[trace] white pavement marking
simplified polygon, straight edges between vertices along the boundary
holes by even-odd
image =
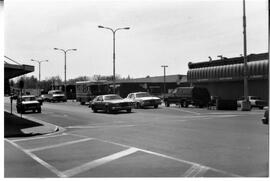
[[[87,141],[92,140],[94,139],[91,138],[87,138],[83,139],[73,141],[67,142],[66,142],[58,144],[46,146],[32,149],[25,150],[27,151],[30,152],[40,151],[42,150],[54,148],[68,145],[78,143]]]
[[[184,110],[180,108],[170,107],[170,109],[174,109],[184,112],[190,113],[193,114],[200,115],[202,114],[194,111],[192,111]]]
[[[185,177],[202,177],[204,173],[206,173],[209,168],[204,166],[196,165],[194,165],[188,169],[182,176]]]
[[[192,165],[196,165],[197,167],[205,169],[205,171],[210,170],[227,175],[234,177],[242,177],[239,175],[235,174],[226,172],[226,171],[221,170],[210,167],[205,166],[197,163],[184,160],[173,157],[166,155],[155,152],[154,152],[147,150],[134,147],[127,145],[106,140],[98,139],[99,138],[93,138],[100,141],[117,145],[129,148],[135,148],[139,151],[140,151],[154,155],[155,155],[166,158],[177,161],[183,163],[189,164]],[[203,173],[204,170],[202,170],[195,174],[199,174]],[[73,134],[71,135],[75,135],[77,134]]]
[[[7,139],[4,140],[8,142],[17,148],[22,151],[36,161],[48,169],[52,172],[56,174],[56,175],[60,177],[64,177],[66,176],[61,173],[63,172],[61,172],[54,167],[38,157],[34,154],[28,151],[23,149],[22,147],[11,141]]]
[[[83,172],[94,168],[112,161],[120,158],[134,153],[138,151],[138,149],[133,147],[128,149],[111,155],[95,160],[82,165],[69,170],[64,171],[63,173],[66,177],[70,177],[74,175],[76,175]]]
[[[44,136],[40,136],[28,138],[19,139],[11,140],[14,142],[26,141],[30,140],[41,139],[55,137],[68,135],[65,133],[61,133],[63,134],[54,135]]]
[[[107,128],[120,127],[118,128],[123,127],[132,127],[137,125],[101,125],[97,126],[99,125],[95,126],[86,126],[88,125],[84,126],[83,125],[81,126],[69,126],[64,128],[71,128],[76,129],[74,128],[79,129],[83,129],[98,128]]]

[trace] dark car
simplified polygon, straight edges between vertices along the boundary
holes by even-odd
[[[208,105],[210,101],[210,95],[208,89],[201,87],[178,87],[175,89],[170,93],[164,96],[164,102],[167,108],[168,106],[169,108],[170,104],[177,104],[182,106],[180,107],[188,107],[190,104],[200,108],[208,106]]]
[[[267,109],[264,114],[264,117],[262,119],[262,123],[265,124],[269,124],[269,109]]]
[[[132,108],[132,102],[128,100],[126,100],[120,97],[119,95],[115,94],[110,94],[108,95],[102,95],[98,96],[92,100],[89,104],[89,107],[91,107],[93,111],[93,112],[97,112],[98,110],[102,110],[108,113],[110,113],[114,111],[126,110],[127,112],[131,112]]]
[[[33,112],[38,111],[36,112],[41,113],[41,105],[39,101],[38,101],[34,95],[25,95],[27,96],[18,97],[16,107],[18,113],[25,113],[25,111],[32,110]]]

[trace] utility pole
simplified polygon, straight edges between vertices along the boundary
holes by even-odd
[[[245,4],[245,0],[243,0],[243,34],[244,54],[244,85],[244,101],[242,102],[241,109],[243,111],[250,111],[251,109],[250,103],[248,99],[248,80],[247,63],[247,48],[246,31],[246,19]]]
[[[165,97],[166,89],[166,68],[169,66],[165,65],[161,65],[162,68],[163,66],[164,72],[164,78],[163,91]]]

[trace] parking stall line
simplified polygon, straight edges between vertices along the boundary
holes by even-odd
[[[58,170],[53,166],[41,159],[34,154],[26,150],[25,150],[20,146],[10,140],[6,139],[4,140],[11,144],[15,147],[22,151],[36,161],[40,164],[42,165],[49,170],[54,173],[59,177],[65,177],[62,172]]]
[[[139,151],[140,151],[154,155],[173,160],[183,163],[189,164],[191,165],[195,165],[199,168],[201,168],[201,170],[197,170],[199,171],[195,172],[195,176],[200,175],[201,175],[207,171],[207,170],[211,170],[216,172],[219,173],[233,177],[240,177],[242,176],[232,173],[231,173],[221,170],[206,166],[193,162],[185,160],[184,160],[170,156],[155,152],[143,149],[142,149],[135,147],[123,144],[114,142],[112,141],[104,140],[96,138],[93,139],[98,140],[100,141],[109,143],[121,146],[131,148],[136,148],[138,152]]]
[[[85,171],[87,171],[94,168],[112,161],[132,154],[138,151],[138,149],[133,147],[132,147],[128,149],[111,155],[95,160],[82,165],[65,171],[62,173],[66,176],[64,177],[70,177],[76,175]]]
[[[129,127],[133,127],[137,125],[97,125],[93,126],[69,126],[64,128],[71,129],[84,129],[99,128],[114,128]]]
[[[39,139],[50,138],[62,136],[68,135],[65,133],[60,134],[52,135],[40,136],[28,138],[18,139],[12,140],[12,142],[15,142],[26,141]]]
[[[193,165],[181,176],[186,177],[198,177],[203,176],[204,172],[205,174],[209,168],[204,166],[198,165]]]
[[[48,149],[59,147],[73,144],[83,142],[89,141],[94,139],[92,138],[86,138],[84,139],[76,140],[74,141],[66,142],[58,144],[46,146],[32,149],[28,149],[25,151],[32,152],[39,151],[43,150]]]

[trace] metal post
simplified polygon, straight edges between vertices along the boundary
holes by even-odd
[[[165,97],[166,89],[166,68],[169,66],[165,65],[160,66],[164,68],[164,82],[163,86],[164,84],[163,89],[163,93]]]
[[[117,31],[113,31],[113,92],[115,95],[115,32]]]
[[[66,52],[68,51],[64,51],[64,76],[65,74],[64,81],[64,88],[65,90],[64,89],[65,96],[67,96],[66,93]]]
[[[248,80],[247,63],[247,48],[246,31],[246,21],[245,4],[245,0],[243,0],[243,34],[244,54],[244,85],[244,99],[245,99],[242,103],[242,111],[250,111],[251,108],[250,103],[248,99]]]
[[[115,83],[115,37],[116,31],[121,30],[127,30],[131,29],[128,27],[122,28],[118,28],[114,30],[112,28],[108,27],[106,27],[99,25],[98,28],[102,28],[107,29],[111,31],[112,31],[113,35],[113,92],[115,95],[115,86],[116,88]]]
[[[64,87],[65,91],[64,89],[65,96],[67,96],[66,93],[66,53],[69,51],[77,51],[77,49],[71,49],[63,50],[65,49],[54,48],[54,50],[59,50],[63,52],[64,54]]]
[[[246,101],[248,101],[248,88],[247,73],[247,49],[246,34],[246,22],[245,7],[245,0],[243,0],[243,27],[244,43],[243,41],[244,45],[244,96]]]

